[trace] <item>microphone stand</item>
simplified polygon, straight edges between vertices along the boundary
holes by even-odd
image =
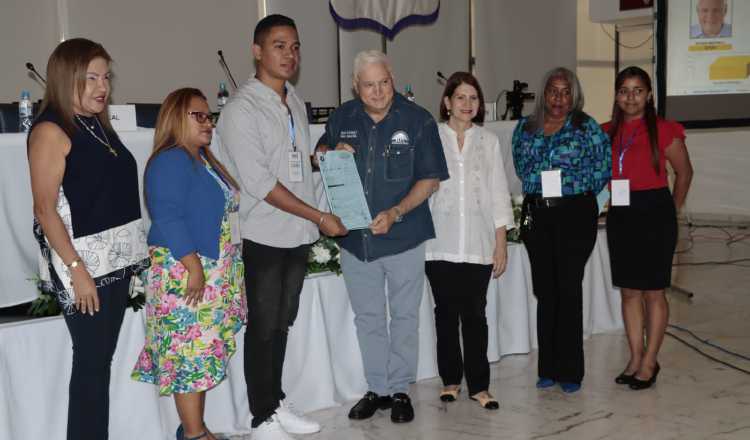
[[[29,72],[31,77],[41,85],[46,88],[46,81],[44,77],[36,70],[34,66],[31,62],[26,62],[25,66]]]
[[[231,71],[224,58],[222,50],[218,50],[217,53],[219,57],[220,63],[224,69],[234,87],[235,91],[238,87],[237,84],[231,72]]]

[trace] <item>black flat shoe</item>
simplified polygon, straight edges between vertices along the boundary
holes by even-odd
[[[411,422],[414,418],[414,411],[409,396],[404,393],[395,393],[393,396],[393,404],[391,410],[391,421],[394,423],[402,423]]]
[[[654,371],[650,379],[644,380],[639,379],[633,375],[632,381],[629,385],[630,389],[635,390],[641,390],[650,388],[656,381],[658,375],[660,371],[660,366],[657,361]]]
[[[372,417],[378,409],[386,409],[391,408],[393,401],[391,396],[380,396],[374,392],[368,391],[351,409],[348,415],[349,419],[360,420]]]
[[[616,384],[624,385],[628,385],[631,384],[635,376],[635,373],[629,375],[624,373],[619,374],[614,380]]]

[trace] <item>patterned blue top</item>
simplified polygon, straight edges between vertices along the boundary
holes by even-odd
[[[551,136],[545,136],[542,129],[530,134],[525,129],[529,117],[522,118],[516,126],[512,139],[514,165],[518,176],[522,182],[522,189],[525,194],[542,194],[541,171],[561,169],[562,195],[572,195],[587,192],[598,193],[611,179],[611,147],[609,138],[601,129],[598,123],[583,113],[583,121],[577,129],[569,116],[562,128]]]

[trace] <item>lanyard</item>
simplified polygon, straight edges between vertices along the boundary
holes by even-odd
[[[290,139],[293,147],[293,151],[297,152],[296,151],[296,137],[295,126],[293,116],[290,109],[288,108],[287,107],[288,115],[289,131],[290,135]]]
[[[618,147],[618,176],[622,176],[623,169],[624,157],[626,153],[634,143],[640,129],[636,129],[632,134],[627,140],[628,141],[623,142],[623,129],[620,133],[620,141]]]

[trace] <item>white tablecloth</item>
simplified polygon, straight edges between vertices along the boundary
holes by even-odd
[[[0,193],[0,239],[0,263],[0,307],[6,307],[30,301],[38,296],[32,280],[38,275],[37,253],[38,247],[32,233],[33,214],[29,172],[26,151],[26,134],[0,134]],[[499,136],[511,193],[520,194],[520,185],[513,168],[510,143],[515,121],[499,121],[485,124]],[[134,155],[138,163],[139,176],[143,175],[144,166],[151,152],[153,139],[153,129],[139,129],[139,131],[120,133],[121,140]],[[324,125],[316,124],[310,127],[311,139],[313,143],[317,142],[324,130]],[[148,220],[146,210],[142,207],[143,216]]]
[[[305,280],[299,315],[291,331],[283,379],[288,398],[305,412],[337,405],[360,397],[367,389],[348,296],[342,278],[330,275]],[[72,352],[69,334],[61,316],[10,324],[0,325],[0,439],[64,439]],[[110,439],[115,440],[172,438],[178,419],[171,397],[159,398],[155,386],[132,381],[128,376],[144,342],[143,314],[127,311],[112,368],[110,420]],[[503,355],[528,352],[536,347],[535,300],[533,296],[528,259],[523,245],[510,244],[507,273],[490,283],[488,294],[489,360],[496,361]],[[584,281],[584,335],[621,328],[619,294],[611,286],[605,235],[600,231],[596,246],[587,265]],[[248,409],[242,365],[243,332],[238,335],[238,352],[231,360],[228,379],[207,394],[206,420],[215,432],[245,432],[249,430]],[[426,285],[420,313],[420,338],[418,380],[436,376],[435,337],[432,295]]]

